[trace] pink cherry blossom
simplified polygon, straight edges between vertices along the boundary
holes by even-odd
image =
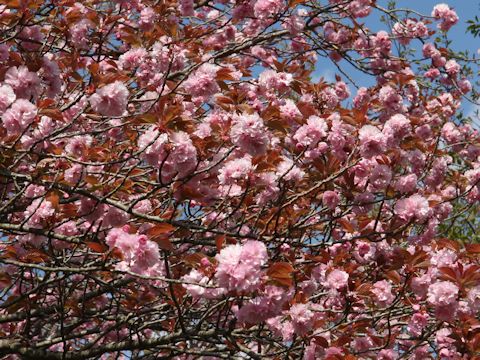
[[[255,1],[254,10],[255,15],[259,18],[265,18],[271,16],[273,16],[281,10],[283,6],[283,1],[281,0],[257,0],[259,1]]]
[[[247,155],[242,158],[232,160],[226,163],[225,166],[220,169],[218,177],[221,184],[224,185],[228,185],[233,184],[240,180],[244,180],[248,179],[248,175],[253,169],[251,160],[251,156]]]
[[[0,87],[0,114],[4,113],[11,104],[16,100],[16,96],[12,88],[8,85],[3,85],[1,86]]]
[[[55,209],[50,201],[42,199],[43,198],[38,198],[33,201],[27,208],[24,213],[25,217],[27,220],[28,225],[37,228],[42,228],[42,223],[55,214]]]
[[[364,87],[362,87],[358,89],[357,94],[354,99],[353,102],[355,107],[359,107],[365,105],[369,102],[370,98],[370,96],[368,92],[368,89]]]
[[[258,80],[259,84],[267,90],[273,90],[284,91],[288,89],[293,79],[291,74],[286,73],[282,72],[277,72],[273,70],[266,70],[260,74]]]
[[[2,116],[3,125],[6,129],[9,135],[13,134],[15,135],[20,133],[26,129],[34,120],[37,114],[37,109],[35,105],[24,99],[17,99],[12,105]]]
[[[171,170],[180,177],[183,177],[190,173],[194,170],[197,164],[197,151],[190,137],[187,133],[181,131],[175,133],[171,136],[172,142],[174,145],[173,149],[167,158],[167,162],[165,170],[168,171],[168,167],[170,166],[174,169]]]
[[[295,333],[301,336],[306,334],[312,328],[314,320],[314,313],[308,308],[308,304],[294,304],[289,310],[289,314],[293,328]]]
[[[395,183],[395,189],[400,192],[405,193],[409,193],[414,191],[416,187],[418,178],[415,174],[410,174],[399,177]]]
[[[92,137],[88,135],[82,136],[79,136],[81,135],[70,138],[66,146],[65,147],[65,152],[70,155],[73,156],[77,157],[81,157],[87,149],[91,146],[93,141]]]
[[[432,43],[427,43],[423,45],[422,51],[424,56],[427,57],[431,58],[440,56],[440,53],[438,49],[436,49],[435,45]]]
[[[450,144],[458,143],[459,142],[463,140],[463,136],[459,129],[457,127],[453,122],[447,122],[442,128],[442,137]]]
[[[405,137],[410,134],[411,130],[410,122],[404,115],[400,114],[394,114],[385,124],[382,132],[386,137],[386,141],[388,145],[393,146],[397,144]]]
[[[480,286],[475,286],[468,291],[467,297],[469,304],[472,308],[475,312],[476,311],[480,310]]]
[[[104,116],[121,116],[125,112],[129,94],[127,87],[120,81],[116,81],[99,89],[91,96],[89,100],[93,110]]]
[[[335,83],[335,92],[338,97],[340,100],[344,100],[348,98],[350,95],[350,91],[346,83],[341,81]]]
[[[230,245],[223,249],[216,257],[218,264],[215,276],[220,286],[229,290],[242,291],[253,291],[261,285],[262,281],[262,272],[261,267],[268,260],[267,250],[264,244],[258,241],[250,240],[242,245],[238,244],[234,245]]]
[[[377,360],[394,360],[398,359],[398,353],[395,351],[391,349],[382,349],[378,354]]]
[[[372,291],[373,295],[374,293],[376,303],[380,306],[383,307],[387,306],[391,304],[395,298],[395,297],[392,292],[392,286],[389,282],[385,280],[381,280],[374,283]]]
[[[234,117],[233,124],[230,131],[230,135],[233,143],[243,151],[253,156],[263,155],[266,152],[269,141],[268,131],[259,115],[255,113],[251,115],[247,114],[238,115]]]
[[[334,210],[337,206],[339,204],[340,200],[339,194],[335,191],[328,190],[323,193],[322,197],[322,201],[324,205],[328,207],[329,209]]]
[[[448,320],[454,317],[458,304],[457,300],[459,289],[456,285],[451,282],[447,281],[437,281],[429,286],[427,296],[427,300],[431,305],[435,306],[436,316],[440,319],[444,320]]]
[[[428,322],[428,315],[425,313],[417,313],[413,314],[409,322],[408,327],[408,331],[414,336],[420,336],[423,330],[424,329]]]
[[[205,63],[198,68],[194,73],[190,75],[183,85],[188,94],[201,98],[203,102],[208,99],[208,97],[214,94],[220,90],[216,81],[216,77],[219,67],[213,64]]]
[[[41,89],[40,79],[36,73],[29,71],[26,66],[22,66],[18,67],[12,67],[8,69],[5,75],[5,83],[13,88],[17,97],[29,100],[33,98],[34,100],[40,95]]]
[[[439,70],[435,68],[432,68],[425,72],[424,76],[427,78],[434,79],[440,76],[440,72]]]
[[[385,151],[385,139],[383,135],[379,129],[374,126],[370,125],[364,125],[359,131],[360,151],[362,155],[367,158],[370,158],[374,156],[379,155]]]
[[[368,336],[360,336],[358,337],[357,337],[353,340],[352,345],[353,349],[358,352],[365,352],[367,351],[374,346],[372,339]]]
[[[300,118],[301,114],[298,108],[292,100],[286,100],[285,104],[280,107],[280,111],[283,116],[289,120],[295,120],[295,118]]]
[[[392,177],[392,173],[390,167],[386,165],[380,164],[375,166],[372,170],[370,175],[369,180],[371,184],[374,188],[374,190],[380,190],[384,189],[390,184]]]
[[[123,260],[117,264],[117,269],[130,271],[141,274],[148,273],[150,268],[154,267],[159,263],[160,255],[158,246],[155,242],[148,240],[145,235],[131,234],[127,232],[122,228],[111,229],[106,237],[106,244],[111,248],[115,247],[119,249],[123,256]]]
[[[375,257],[376,251],[376,247],[372,244],[368,242],[364,241],[358,241],[355,247],[354,255],[356,259],[359,263],[365,263],[369,261],[372,261]]]
[[[147,52],[144,48],[140,47],[141,48],[134,48],[126,52],[119,57],[119,64],[122,69],[131,70],[141,65],[143,61],[145,61],[147,56]]]
[[[447,4],[441,4],[435,5],[432,11],[431,16],[438,20],[442,20],[440,24],[438,24],[438,28],[442,30],[447,31],[454,25],[458,22],[459,19],[455,11],[450,8]]]
[[[329,273],[326,278],[325,286],[333,290],[340,290],[344,288],[348,285],[349,274],[346,272],[342,270],[335,269]]]
[[[277,167],[276,174],[277,176],[282,178],[286,181],[292,180],[297,182],[302,180],[301,179],[305,176],[305,172],[300,168],[294,164],[293,160],[288,158],[284,158]]]
[[[311,116],[307,121],[307,123],[298,129],[293,138],[297,141],[297,143],[305,147],[317,145],[318,141],[325,137],[327,134],[328,128],[326,123],[323,119],[316,116]]]
[[[352,0],[348,5],[348,11],[351,12],[351,13],[353,17],[362,18],[368,16],[371,12],[372,6],[372,0]]]
[[[215,299],[222,295],[225,291],[225,289],[215,287],[208,277],[203,274],[199,271],[194,269],[189,273],[182,277],[182,281],[187,282],[183,286],[189,293],[192,297],[197,298]]]
[[[139,25],[142,29],[143,30],[149,30],[152,28],[157,16],[156,12],[150,7],[145,7],[140,13]]]
[[[65,170],[64,176],[65,180],[71,183],[75,184],[81,179],[83,171],[83,166],[79,164],[73,164],[69,169]]]
[[[10,47],[5,44],[0,44],[0,62],[5,62],[9,57],[9,52],[8,54],[9,48]]]
[[[393,27],[393,34],[399,38],[401,44],[407,45],[413,37],[424,37],[428,36],[428,29],[422,21],[417,21],[414,19],[406,19],[406,22],[397,22]]]
[[[458,85],[462,93],[465,94],[470,93],[468,92],[472,91],[472,86],[470,81],[466,79],[463,79],[458,82]]]
[[[152,126],[145,131],[138,139],[138,145],[142,152],[143,156],[149,164],[159,166],[161,161],[166,157],[167,153],[165,147],[168,142],[168,135],[165,133],[161,133]]]
[[[291,298],[291,294],[276,286],[271,285],[267,285],[262,295],[254,298],[240,308],[236,314],[238,321],[247,324],[256,324],[278,315],[282,312],[282,306]]]
[[[381,53],[386,54],[390,53],[391,47],[392,45],[389,34],[385,31],[382,30],[378,32],[377,33],[372,39],[377,52]],[[385,87],[382,97],[388,96],[390,95],[394,95],[388,86],[386,89]]]
[[[415,218],[420,221],[424,221],[431,214],[431,210],[428,203],[427,199],[417,194],[415,194],[407,198],[397,201],[395,207],[395,211],[398,217],[405,221],[409,221]]]
[[[460,66],[455,60],[451,59],[452,60],[448,60],[445,65],[445,70],[450,76],[454,76],[458,74],[460,71]]]
[[[387,85],[387,86],[382,87],[379,92],[379,99],[382,103],[384,107],[388,110],[394,111],[399,109],[401,106],[402,102],[402,98],[400,94],[393,88],[391,86]]]
[[[71,40],[74,46],[79,49],[85,49],[88,47],[89,39],[89,33],[95,26],[91,20],[85,18],[70,26],[70,30]]]

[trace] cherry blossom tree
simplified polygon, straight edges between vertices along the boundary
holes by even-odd
[[[448,30],[460,20],[451,5],[439,4],[428,14],[384,4],[374,0],[72,0],[4,0],[0,6],[0,278],[0,356],[11,359],[480,359],[480,245],[464,234],[472,233],[480,197],[480,133],[462,113],[462,105],[479,99],[469,80],[478,60],[449,50]],[[369,19],[383,17],[383,31],[369,30]],[[325,64],[338,75],[329,80],[318,76]]]

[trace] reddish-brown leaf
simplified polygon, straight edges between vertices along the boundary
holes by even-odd
[[[222,90],[227,91],[229,90],[229,86],[225,82],[221,80],[217,80],[217,83]]]
[[[471,254],[479,254],[480,252],[480,244],[466,244],[465,247],[466,251]]]
[[[61,121],[63,120],[63,116],[62,112],[58,109],[44,109],[39,112],[41,116],[42,115],[52,118],[52,119]]]
[[[4,3],[7,7],[8,8],[13,8],[11,9],[15,8],[15,9],[20,7],[20,3],[19,0],[8,0]]]
[[[11,284],[11,279],[10,275],[4,272],[1,272],[0,275],[0,288],[3,289]]]
[[[477,333],[473,338],[473,339],[469,341],[469,346],[471,350],[471,351],[475,352],[479,352],[480,350],[480,333]]]
[[[396,284],[400,284],[401,280],[401,278],[398,272],[394,270],[390,270],[385,273],[385,276],[394,283]]]
[[[223,243],[224,244],[226,239],[226,235],[222,234],[215,236],[215,240],[217,251],[220,252],[223,247]]]
[[[46,200],[50,202],[55,209],[57,209],[59,205],[59,197],[57,193],[53,192],[51,192],[46,196]]]
[[[222,81],[228,81],[235,80],[235,78],[236,77],[232,76],[231,72],[232,71],[227,68],[222,68],[217,72],[216,76],[217,80]]]
[[[94,176],[90,175],[86,175],[88,176],[85,176],[85,180],[88,184],[93,185],[99,184],[98,183],[98,179]]]
[[[3,248],[3,255],[0,257],[3,258],[9,259],[8,258],[12,259],[16,259],[18,258],[17,253],[17,251],[15,247],[10,245],[8,245]]]
[[[173,245],[168,237],[159,237],[152,239],[152,240],[156,242],[161,249],[169,251],[173,250]]]
[[[65,216],[70,217],[76,216],[78,212],[78,206],[72,203],[69,203],[67,204],[62,205],[61,210],[62,208],[62,212]]]
[[[21,261],[27,263],[40,263],[44,262],[49,258],[48,255],[39,250],[32,250],[20,258]]]
[[[316,111],[314,107],[307,103],[301,102],[296,105],[304,117],[308,118],[309,116],[317,114],[316,113]]]
[[[55,104],[55,101],[52,99],[46,98],[48,99],[43,99],[38,101],[37,103],[37,107],[40,109],[45,109],[54,104]]]
[[[460,244],[456,241],[446,238],[442,238],[438,240],[437,241],[437,245],[441,248],[447,248],[457,252],[458,251],[460,250]]]
[[[157,116],[153,115],[155,114],[150,114],[146,113],[148,114],[143,114],[136,117],[135,119],[140,123],[148,123],[152,124],[157,122],[158,120]]]
[[[27,299],[20,300],[21,301],[16,301],[18,297],[19,296],[12,295],[7,298],[4,303],[9,304],[11,304],[6,307],[7,312],[11,314],[16,312],[21,309],[27,305]],[[30,297],[28,300],[31,302],[32,300]],[[10,303],[14,302],[13,304]]]
[[[267,271],[267,274],[271,280],[278,284],[282,286],[289,287],[293,284],[292,274],[294,270],[290,264],[286,262],[278,262],[272,264]]]
[[[191,254],[189,254],[184,257],[184,261],[188,264],[193,267],[197,267],[201,262],[201,261],[206,255],[202,253],[198,252],[197,253]]]
[[[220,96],[216,96],[215,99],[218,104],[222,104],[233,105],[234,103],[234,102],[230,97],[224,96],[218,95]]]
[[[152,227],[147,231],[147,235],[150,237],[154,237],[172,232],[176,229],[174,226],[168,223],[161,223]]]
[[[104,245],[96,242],[86,242],[87,247],[94,251],[95,252],[99,253],[103,253],[109,249]]]
[[[458,276],[457,278],[457,273],[452,269],[448,267],[442,267],[439,269],[441,274],[440,277],[443,280],[445,280],[453,282],[457,282]]]
[[[352,233],[354,232],[354,228],[350,222],[345,219],[343,219],[341,218],[337,220],[347,232]]]
[[[418,251],[409,259],[408,263],[415,268],[427,268],[429,265],[429,257],[427,253],[425,251],[421,250],[422,251]]]
[[[328,340],[321,336],[315,336],[314,339],[315,339],[315,343],[323,347],[324,348],[328,348],[329,346]]]

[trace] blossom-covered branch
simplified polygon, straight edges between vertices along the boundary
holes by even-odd
[[[439,3],[429,15],[372,0],[239,0],[110,0],[9,0],[0,6],[0,332],[0,356],[6,359],[429,359],[474,359],[479,356],[480,246],[466,237],[447,236],[469,226],[480,201],[480,135],[462,114],[462,101],[478,100],[469,78],[478,61],[449,50],[448,30],[460,21],[453,7]],[[368,25],[371,18],[384,17],[383,30],[371,31]],[[333,80],[320,77],[326,65],[338,73]]]

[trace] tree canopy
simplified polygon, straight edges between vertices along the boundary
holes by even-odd
[[[480,246],[477,235],[480,170],[480,135],[475,120],[465,114],[463,105],[478,102],[475,81],[478,74],[476,49],[454,53],[447,32],[460,21],[453,7],[439,3],[427,14],[382,1],[364,0],[4,0],[0,8],[0,356],[6,359],[330,359],[480,359]],[[473,13],[469,31],[477,32]]]

